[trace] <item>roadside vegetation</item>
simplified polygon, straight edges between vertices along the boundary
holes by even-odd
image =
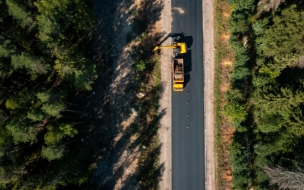
[[[217,160],[216,161],[217,168],[216,169],[216,175],[217,189],[232,189],[232,172],[231,165],[229,159],[228,147],[231,143],[234,131],[228,118],[224,115],[222,111],[223,107],[227,104],[227,92],[230,87],[230,79],[229,75],[232,69],[232,63],[234,59],[234,55],[229,45],[229,41],[230,35],[228,25],[228,21],[230,14],[230,8],[226,0],[217,0],[215,3],[215,22],[214,26],[215,34],[215,86],[214,90],[215,98],[215,102],[214,106],[215,110],[215,114],[216,156]]]
[[[226,97],[227,103],[221,112],[229,118],[231,123],[235,130],[232,143],[229,148],[229,156],[233,172],[233,189],[240,189],[302,189],[303,185],[303,160],[303,150],[304,130],[303,125],[304,101],[303,97],[304,91],[303,87],[304,75],[303,71],[304,59],[304,49],[303,42],[304,36],[303,27],[304,23],[302,16],[304,12],[302,1],[262,0],[258,1],[248,0],[228,0],[231,11],[229,20],[230,46],[234,53],[235,58],[230,75],[230,87]]]
[[[95,53],[93,47],[94,33],[98,23],[93,11],[91,1],[51,0],[24,1],[18,0],[0,0],[0,111],[0,189],[90,189],[98,188],[94,182],[92,175],[98,161],[109,148],[106,144],[102,144],[99,138],[114,138],[98,127],[111,121],[111,116],[106,114],[109,112],[109,102],[102,99],[95,90],[101,88],[94,82],[102,79],[102,85],[106,86],[111,84],[112,66],[110,56],[112,52],[111,40],[102,42],[101,46],[106,47],[107,52],[99,52],[104,63],[95,61]],[[146,95],[142,98],[136,100],[136,107],[139,117],[138,122],[134,123],[130,137],[135,135],[139,137],[134,146],[141,146],[141,155],[139,161],[139,176],[138,182],[143,189],[157,189],[159,173],[158,157],[159,151],[157,135],[158,123],[158,102],[160,91],[160,84],[159,57],[151,52],[153,45],[161,35],[149,36],[151,22],[145,24],[147,10],[145,9],[134,19],[134,35],[129,35],[128,40],[137,39],[139,43],[130,52],[134,61],[133,67],[136,71],[131,86],[135,97],[140,91]]]
[[[157,133],[158,129],[159,117],[161,117],[162,113],[158,113],[159,98],[161,93],[160,64],[160,56],[152,52],[153,47],[161,39],[161,34],[156,32],[151,33],[152,31],[151,23],[155,23],[155,18],[149,18],[148,14],[152,2],[142,1],[140,6],[141,8],[136,12],[132,12],[134,21],[133,26],[133,35],[127,34],[126,39],[128,40],[134,38],[139,43],[133,47],[130,53],[134,62],[133,67],[136,70],[132,80],[132,89],[134,92],[134,96],[139,93],[144,94],[144,97],[136,99],[136,110],[138,110],[138,118],[136,123],[132,124],[132,128],[131,137],[136,135],[137,139],[134,146],[140,146],[139,169],[138,180],[140,189],[158,189],[158,184],[160,175],[159,156],[159,142]]]
[[[157,133],[158,129],[159,116],[158,111],[158,106],[161,86],[160,85],[160,61],[158,56],[150,55],[152,56],[147,57],[145,53],[138,57],[134,57],[134,61],[141,60],[135,65],[137,72],[137,74],[134,79],[137,85],[136,91],[139,93],[144,93],[145,97],[136,100],[136,107],[138,110],[139,117],[138,122],[132,125],[132,135],[137,136],[137,140],[134,146],[140,146],[141,154],[139,158],[139,186],[143,189],[158,189],[158,183],[160,175],[159,161],[159,142]],[[143,69],[137,65],[141,63],[145,63],[146,67]],[[146,43],[148,39],[143,39],[142,45],[147,45]],[[139,57],[144,56],[141,58]]]

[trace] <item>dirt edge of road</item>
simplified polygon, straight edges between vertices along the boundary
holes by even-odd
[[[162,110],[166,110],[166,114],[160,119],[159,124],[159,128],[158,133],[161,147],[160,151],[159,164],[163,165],[160,178],[159,185],[160,190],[172,190],[172,127],[171,129],[172,123],[171,111],[172,109],[172,103],[171,98],[172,94],[171,85],[172,87],[171,80],[171,66],[170,68],[171,60],[171,53],[170,49],[163,49],[161,57],[161,75],[162,93],[160,97],[159,104],[159,114]],[[161,15],[161,29],[165,36],[171,32],[171,23],[172,19],[171,10],[171,0],[167,0],[162,2],[164,2],[164,6]],[[165,45],[169,45],[171,42],[171,40],[168,40],[162,44]]]
[[[203,35],[203,51],[204,59],[203,57],[204,69],[204,109],[205,131],[205,189],[212,190],[216,189],[215,176],[215,161],[214,150],[215,152],[214,145],[214,105],[213,107],[214,99],[214,39],[214,21],[213,23],[214,15],[214,0],[203,0]]]

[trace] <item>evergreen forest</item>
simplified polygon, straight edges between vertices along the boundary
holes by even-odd
[[[163,34],[156,32],[149,34],[159,19],[163,5],[161,1],[140,1],[137,7],[132,6],[133,1],[107,0],[92,1],[84,0],[0,0],[0,168],[0,189],[26,189],[30,190],[73,189],[115,189],[118,182],[122,189],[158,189],[160,171],[159,158],[158,123],[159,119],[158,104],[161,87],[160,79],[159,56],[152,52],[153,46],[161,39]],[[120,52],[119,47],[129,44],[128,61],[124,62],[129,69],[128,78],[121,77],[123,70],[115,72],[115,60]],[[118,80],[123,80],[125,85],[116,92],[110,90],[114,81],[115,73]],[[128,127],[123,132],[121,124],[125,118]],[[129,30],[123,36],[121,32],[126,25]],[[126,160],[129,156],[139,161],[137,162]],[[135,121],[129,121],[130,114]],[[127,41],[123,44],[118,39]],[[145,96],[138,97],[139,92]],[[152,11],[154,16],[149,16]],[[128,172],[132,169],[133,173]]]
[[[227,103],[223,110],[224,114],[229,117],[235,131],[232,143],[229,148],[230,160],[233,170],[233,189],[256,189],[260,190],[279,189],[304,189],[304,183],[304,109],[304,1],[286,0],[228,0],[231,11],[229,20],[230,40],[230,46],[234,53],[233,67],[230,76],[231,88],[226,95]]]
[[[37,0],[33,1],[15,0],[0,0],[0,130],[0,187],[4,189],[59,189],[63,187],[77,187],[87,181],[89,170],[89,163],[86,155],[90,155],[89,150],[84,145],[88,140],[82,132],[87,130],[81,118],[86,104],[85,98],[90,92],[93,84],[97,77],[96,70],[96,64],[90,55],[89,44],[92,37],[92,32],[96,26],[97,22],[90,5],[88,1],[66,0]]]

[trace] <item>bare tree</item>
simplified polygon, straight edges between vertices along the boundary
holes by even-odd
[[[297,61],[295,61],[293,66],[296,67],[300,68],[300,69],[304,68],[304,56],[302,56],[298,58]]]
[[[279,187],[279,189],[299,190],[303,190],[304,188],[304,176],[303,169],[297,166],[298,172],[290,171],[280,166],[272,167],[265,166],[264,169],[264,170],[269,176],[271,180],[270,181],[271,184],[277,184]]]
[[[274,10],[278,8],[281,3],[285,2],[285,0],[260,0],[258,8],[258,13],[260,14],[264,11],[269,12],[270,10]]]

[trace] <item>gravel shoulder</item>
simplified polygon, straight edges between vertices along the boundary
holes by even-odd
[[[214,16],[214,0],[203,0],[203,39],[204,61],[204,100],[205,134],[205,177],[206,175],[205,184],[205,189],[211,190],[216,189],[215,176],[215,158],[214,153],[215,149],[214,140],[214,88],[214,30],[213,20]]]
[[[172,119],[171,113],[172,107],[172,103],[171,99],[172,95],[171,72],[171,51],[173,50],[167,49],[163,49],[161,57],[161,75],[162,93],[160,97],[159,104],[159,114],[162,110],[166,110],[165,114],[161,118],[159,122],[159,128],[158,132],[160,141],[160,155],[159,162],[162,166],[161,175],[159,183],[160,190],[172,190],[172,127],[172,123],[171,119]],[[161,30],[165,36],[171,32],[171,22],[172,18],[171,11],[171,1],[164,1],[164,6],[162,10],[160,23],[161,25]],[[171,44],[171,40],[168,39],[163,45],[167,45]]]

